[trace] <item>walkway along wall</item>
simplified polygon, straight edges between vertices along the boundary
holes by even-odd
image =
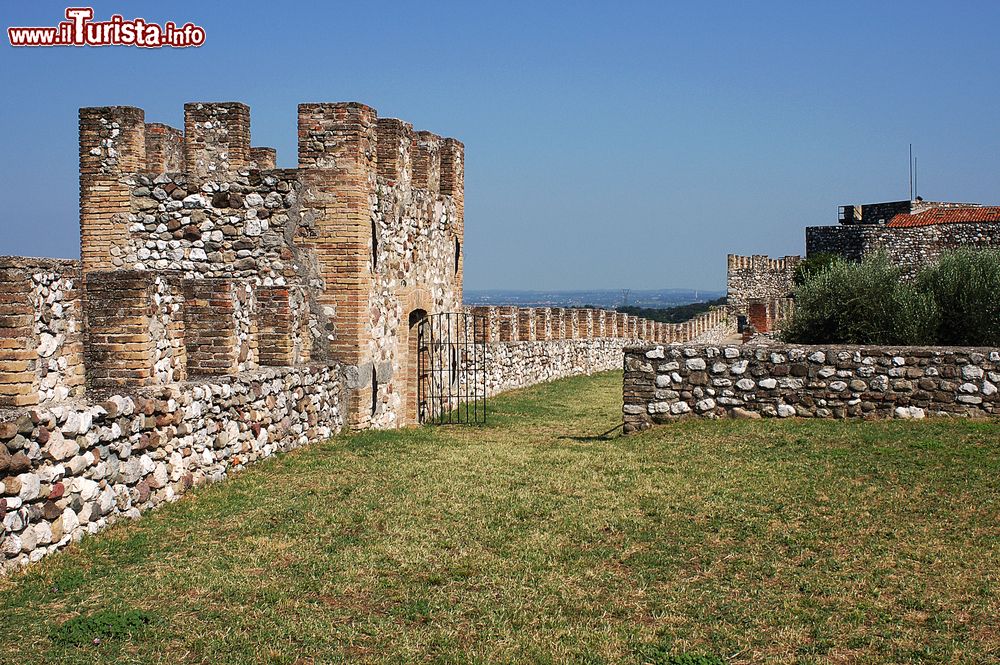
[[[626,348],[623,409],[625,430],[631,432],[684,417],[727,417],[750,418],[795,416],[825,418],[922,418],[928,415],[979,417],[1000,414],[1000,350],[993,348],[954,348],[787,346],[732,347],[643,345]]]
[[[91,298],[87,362],[93,378],[90,392],[83,393],[77,262],[0,258],[0,281],[9,286],[0,318],[5,353],[3,386],[9,386],[8,411],[0,412],[0,570],[23,566],[125,517],[130,518],[177,498],[193,486],[225,478],[228,474],[274,454],[326,439],[349,426],[345,403],[350,375],[340,363],[313,363],[301,352],[304,315],[297,315],[295,294],[286,287],[265,287],[248,280],[188,278],[180,274],[128,270],[91,273],[85,287]],[[621,368],[624,347],[638,344],[639,320],[612,312],[574,311],[571,327],[563,310],[476,307],[486,324],[476,332],[487,342],[486,391],[490,395],[568,376]],[[662,338],[718,335],[733,326],[723,311],[713,311],[673,328],[645,322],[643,329]],[[515,323],[527,319],[535,322],[525,340]]]
[[[185,104],[183,130],[145,121],[144,111],[131,107],[84,108],[79,115],[81,261],[0,256],[0,410],[0,570],[23,565],[124,517],[131,517],[271,454],[327,438],[342,429],[391,428],[415,423],[417,414],[417,324],[426,315],[461,310],[464,263],[464,148],[460,141],[417,130],[401,120],[378,118],[373,108],[352,101],[298,106],[298,169],[275,169],[274,149],[250,145],[250,108],[237,102]],[[733,326],[724,310],[711,311],[683,324],[667,325],[600,310],[487,308],[479,334],[486,344],[487,394],[567,376],[621,367],[623,347],[644,342],[686,342],[724,337]]]

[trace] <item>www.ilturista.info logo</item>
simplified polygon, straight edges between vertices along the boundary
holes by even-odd
[[[179,48],[201,46],[205,41],[205,29],[189,22],[179,27],[173,22],[166,22],[163,26],[138,18],[126,20],[120,15],[114,15],[107,21],[92,21],[94,13],[91,7],[70,7],[65,10],[66,21],[61,21],[56,27],[11,27],[7,29],[10,44],[15,47],[68,46],[134,46],[146,48],[174,47]]]

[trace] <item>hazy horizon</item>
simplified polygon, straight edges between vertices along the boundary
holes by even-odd
[[[580,289],[550,290],[464,289],[463,300],[466,305],[514,305],[528,307],[546,307],[557,306],[572,307],[591,306],[605,308],[612,308],[622,305],[659,309],[687,304],[712,301],[727,294],[725,290],[670,288],[666,289]]]

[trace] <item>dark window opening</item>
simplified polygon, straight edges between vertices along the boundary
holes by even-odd
[[[458,238],[456,236],[455,241],[455,274],[457,275],[459,271],[460,266],[461,248],[461,244]]]
[[[378,407],[378,390],[379,386],[377,376],[377,370],[373,365],[372,372],[372,380],[371,403],[371,416],[375,417]]]
[[[371,226],[371,267],[373,273],[378,269],[377,261],[379,245],[378,240],[376,223],[372,219]]]

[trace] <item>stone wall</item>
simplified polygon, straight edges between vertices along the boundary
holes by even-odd
[[[193,486],[225,478],[231,472],[282,451],[327,438],[343,427],[343,389],[338,366],[322,367],[270,368],[210,382],[200,381],[142,390],[130,395],[115,394],[99,402],[66,402],[10,414],[0,422],[0,569],[9,569],[36,560],[123,517],[133,518],[165,502],[172,501]]]
[[[83,331],[80,261],[15,257],[0,257],[0,384],[0,407],[16,407],[80,397],[84,391]]]
[[[764,301],[788,297],[794,289],[794,277],[796,269],[802,259],[796,255],[775,259],[762,255],[746,256],[728,255],[727,264],[727,304],[740,314],[746,314],[750,301]]]
[[[1000,223],[954,223],[919,227],[901,228],[892,228],[881,225],[847,225],[812,227],[806,228],[806,245],[807,257],[824,252],[838,254],[850,260],[857,260],[881,250],[886,252],[893,262],[905,268],[908,275],[912,277],[924,266],[937,260],[943,251],[965,247],[983,248],[990,247],[1000,247]]]
[[[757,418],[761,417],[874,418],[922,418],[928,415],[980,417],[1000,414],[1000,351],[991,348],[845,347],[796,346],[738,347],[644,345],[625,349],[624,420],[626,431],[637,431],[684,416]]]
[[[609,339],[577,339],[533,341],[496,342],[486,346],[485,383],[487,396],[492,396],[508,390],[525,387],[562,378],[622,368],[623,349],[633,341],[620,338]]]
[[[295,277],[296,246],[292,238],[308,233],[310,216],[299,205],[299,184],[294,170],[218,174],[218,179],[199,178],[182,173],[138,174],[126,181],[131,185],[131,212],[127,245],[120,267],[142,270],[180,270],[190,277],[248,277],[267,285],[282,285]]]
[[[411,319],[424,314],[461,309],[464,230],[464,146],[457,140],[414,129],[402,120],[379,118],[373,108],[355,102],[303,104],[298,107],[298,169],[274,169],[275,150],[251,145],[250,108],[238,102],[185,104],[183,131],[158,123],[146,123],[142,109],[115,106],[80,110],[81,237],[84,274],[110,270],[175,271],[185,278],[245,279],[260,287],[286,289],[302,306],[288,311],[300,340],[292,346],[312,359],[344,364],[351,393],[344,408],[353,427],[390,427],[414,421],[400,397],[411,388],[409,337]]]
[[[293,307],[287,291],[256,287],[246,280],[189,279],[177,274],[115,271],[92,273],[87,286],[109,306],[93,313],[99,319],[106,310],[108,330],[106,344],[126,344],[116,334],[121,320],[137,320],[136,330],[124,330],[125,339],[142,339],[137,352],[109,353],[92,361],[96,367],[113,367],[109,379],[146,366],[147,386],[120,393],[112,382],[86,400],[68,400],[0,414],[0,570],[7,570],[36,560],[123,517],[134,518],[204,482],[223,479],[232,471],[279,452],[324,439],[350,425],[344,408],[351,374],[339,365],[253,368],[253,353],[239,354],[259,332],[248,303],[279,300],[284,306],[265,311],[290,311]],[[624,347],[641,342],[635,337],[599,337],[551,338],[550,310],[513,310],[506,314],[513,320],[527,315],[535,321],[535,339],[493,339],[485,324],[471,332],[485,344],[484,388],[488,395],[571,376],[621,368]],[[713,335],[709,323],[723,329],[732,321],[720,310],[678,327],[677,334]],[[615,313],[586,312],[608,336],[616,333]],[[276,336],[284,349],[295,343],[291,327]],[[637,320],[621,328],[624,335],[639,329]],[[139,358],[131,370],[122,359],[133,355]],[[641,329],[663,333],[668,329],[649,324]],[[201,374],[190,381],[178,381],[188,373]],[[496,323],[503,313],[494,311],[491,318]]]

